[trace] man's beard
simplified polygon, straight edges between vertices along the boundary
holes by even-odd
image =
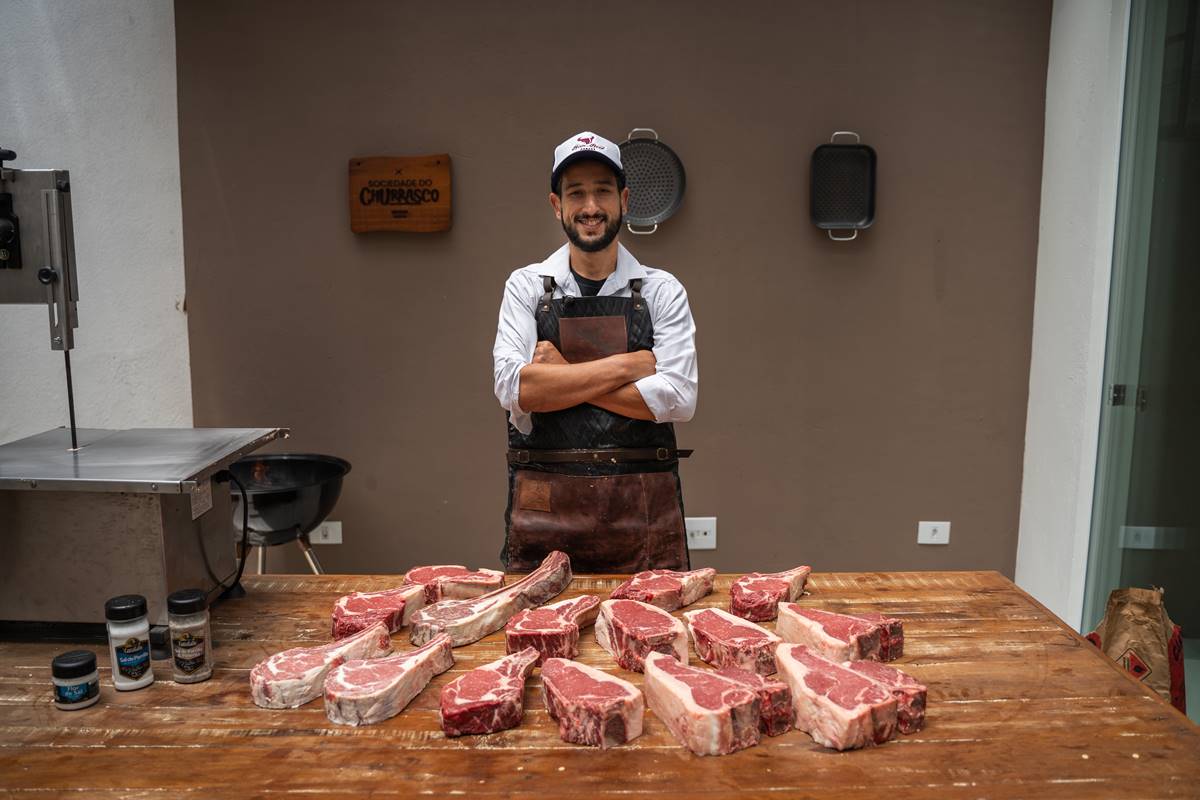
[[[610,219],[599,237],[594,240],[589,241],[582,238],[574,222],[569,223],[564,216],[562,222],[563,228],[570,242],[583,252],[598,252],[607,248],[616,239],[623,221],[623,213],[619,213],[615,220]]]

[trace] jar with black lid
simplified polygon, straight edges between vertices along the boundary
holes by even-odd
[[[213,673],[210,622],[206,594],[200,589],[185,589],[170,594],[167,599],[169,632],[172,656],[173,678],[177,683],[196,683],[210,678]]]
[[[154,676],[151,661],[150,640],[146,598],[140,595],[120,595],[107,601],[105,605],[114,688],[123,691],[139,689],[154,682]]]
[[[61,710],[76,710],[88,707],[96,703],[99,698],[99,684],[96,658],[93,652],[85,650],[76,650],[57,655],[52,660],[52,680],[54,687],[54,705]]]

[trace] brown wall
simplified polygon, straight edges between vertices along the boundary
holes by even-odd
[[[1015,555],[1032,315],[1050,2],[881,2],[849,3],[409,3],[179,2],[176,8],[187,290],[196,425],[291,425],[289,449],[334,452],[355,464],[334,517],[344,522],[345,544],[320,551],[331,571],[384,573],[431,561],[493,566],[501,543],[505,485],[503,415],[492,394],[490,353],[503,281],[512,269],[546,257],[563,239],[545,200],[552,147],[584,127],[619,140],[634,126],[653,126],[680,155],[689,173],[683,209],[653,236],[622,238],[643,263],[672,270],[687,286],[698,327],[702,393],[695,421],[678,427],[681,444],[698,450],[682,469],[687,513],[718,516],[720,548],[692,561],[732,571],[811,564],[819,570],[989,568],[1012,574]],[[440,153],[454,158],[454,228],[443,235],[353,234],[346,205],[347,161],[353,156]],[[851,244],[834,244],[808,222],[808,158],[838,129],[854,129],[879,152],[877,224]],[[951,546],[917,547],[919,519],[953,521]],[[289,547],[278,568],[300,568]]]

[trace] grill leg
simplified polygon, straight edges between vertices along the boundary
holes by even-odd
[[[318,575],[325,574],[312,548],[307,534],[304,534],[296,538],[297,543],[314,574]]]
[[[257,573],[261,575],[266,573],[266,546],[259,546],[257,549]]]

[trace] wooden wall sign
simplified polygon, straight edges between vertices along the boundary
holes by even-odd
[[[352,231],[356,233],[380,231],[433,232],[448,230],[451,226],[451,161],[448,153],[414,157],[368,157],[351,159],[349,163],[349,200]]]

